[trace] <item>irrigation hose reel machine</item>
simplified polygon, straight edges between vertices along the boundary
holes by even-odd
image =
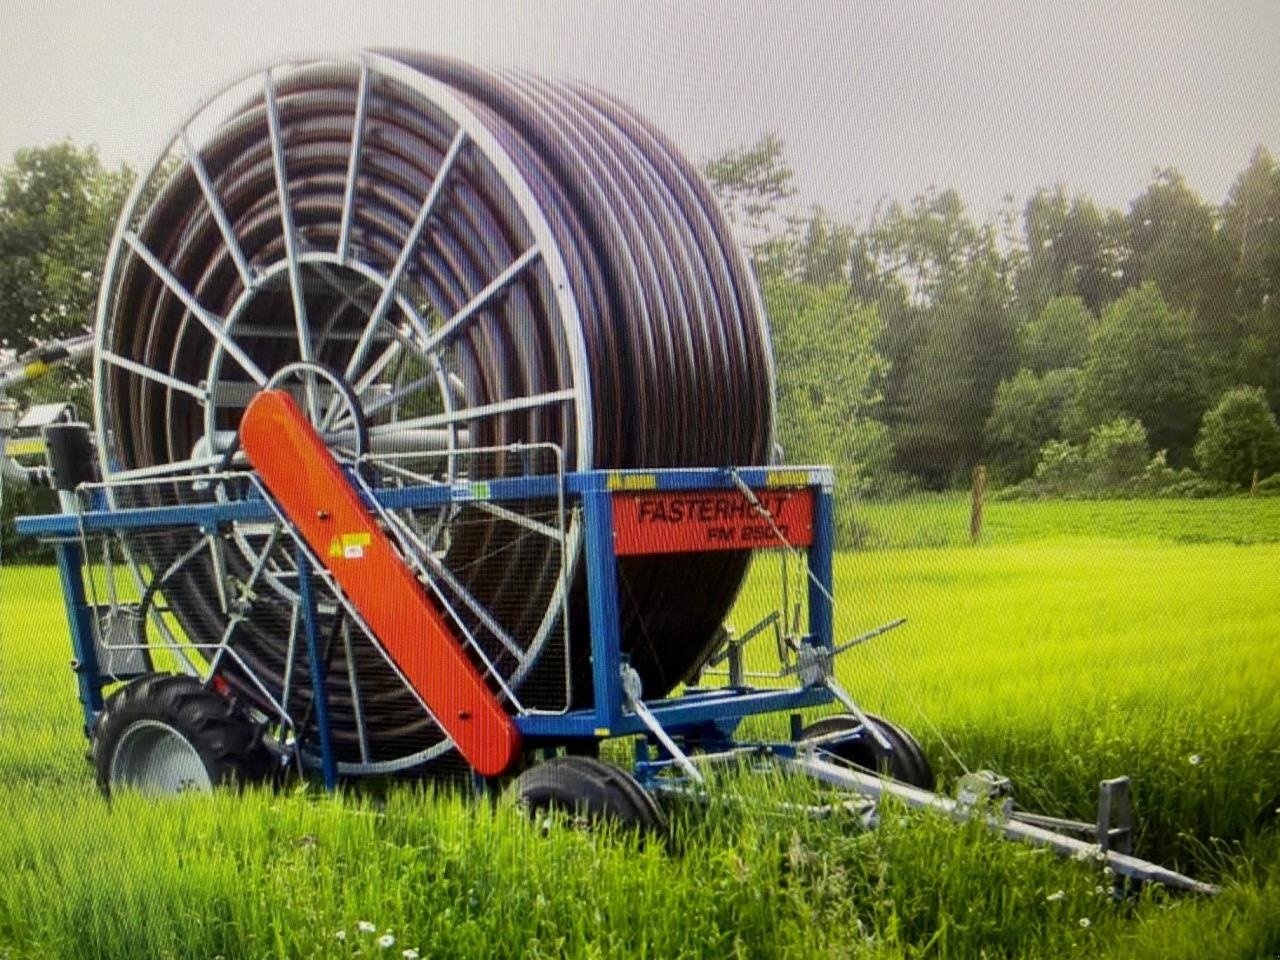
[[[274,63],[226,85],[180,123],[126,202],[106,261],[94,332],[64,354],[93,353],[93,425],[69,423],[65,408],[0,418],[6,478],[57,487],[61,512],[19,519],[19,532],[51,541],[61,571],[86,731],[102,789],[185,790],[308,770],[324,781],[457,770],[504,780],[530,805],[557,805],[657,826],[663,795],[701,790],[709,767],[753,757],[829,785],[871,821],[883,793],[1073,855],[1104,858],[1118,875],[1205,891],[1213,888],[1131,856],[1127,780],[1104,782],[1098,823],[1052,820],[1015,810],[999,777],[966,777],[956,798],[935,794],[927,757],[904,729],[865,713],[834,677],[834,657],[860,641],[834,641],[832,471],[774,464],[774,371],[766,318],[749,266],[705,182],[667,138],[626,106],[591,87],[401,50]],[[755,551],[776,553],[783,589],[776,611],[738,636],[723,627]],[[743,719],[764,713],[792,716],[789,739],[760,743],[737,735]],[[633,738],[636,760],[627,771],[598,759],[601,740]],[[0,370],[0,390],[39,371],[24,359]],[[802,728],[801,711],[826,704],[848,710]],[[51,467],[18,462],[38,448],[41,433]]]

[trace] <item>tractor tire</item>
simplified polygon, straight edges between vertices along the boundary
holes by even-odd
[[[208,790],[227,785],[246,785],[266,778],[274,767],[274,757],[263,743],[261,729],[234,701],[202,685],[194,676],[151,672],[132,681],[109,697],[93,729],[91,756],[100,790],[107,796],[122,788],[155,795]]]
[[[849,738],[822,745],[821,749],[857,767],[880,774],[921,789],[933,790],[935,779],[930,765],[919,744],[912,735],[902,728],[874,714],[866,715],[893,748],[891,752],[886,752],[875,739],[864,730],[861,722],[855,715],[841,714],[821,719],[803,729],[800,736],[801,741],[848,732]]]
[[[626,771],[592,757],[577,755],[566,755],[539,763],[521,773],[509,788],[516,801],[532,815],[554,810],[570,813],[589,825],[606,821],[657,833],[665,830],[665,817],[653,797]]]

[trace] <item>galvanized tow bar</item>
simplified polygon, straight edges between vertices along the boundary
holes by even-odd
[[[1104,827],[1106,842],[1088,842],[1040,825],[1050,823],[1060,826],[1075,823],[1002,810],[997,812],[855,769],[835,764],[818,756],[817,750],[800,750],[794,758],[778,757],[784,769],[800,773],[837,787],[850,790],[879,799],[886,795],[899,798],[912,808],[940,811],[960,823],[979,816],[991,830],[1006,837],[1049,848],[1061,855],[1106,863],[1115,874],[1138,881],[1159,883],[1174,888],[1210,895],[1218,893],[1220,888],[1194,879],[1154,863],[1140,859],[1108,845],[1128,834],[1119,834],[1128,826]],[[1104,816],[1111,816],[1120,804],[1127,806],[1127,780],[1123,789],[1103,788],[1103,806],[1111,806]]]

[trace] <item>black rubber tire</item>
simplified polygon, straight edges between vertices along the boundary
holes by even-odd
[[[213,786],[244,785],[266,779],[276,765],[274,757],[263,743],[261,728],[231,699],[202,685],[194,676],[152,672],[136,678],[109,697],[94,726],[90,756],[99,789],[108,797],[112,791],[112,766],[117,747],[128,730],[141,721],[160,721],[186,740],[199,756]]]
[[[886,753],[877,741],[863,730],[863,725],[857,717],[849,714],[840,714],[821,719],[803,729],[800,736],[801,741],[844,732],[850,733],[850,739],[833,742],[820,748],[858,767],[888,776],[901,782],[931,791],[935,784],[935,777],[926,756],[916,739],[904,729],[877,715],[867,713],[867,719],[872,722],[892,747],[892,752]]]
[[[665,830],[665,818],[655,799],[626,771],[592,757],[569,755],[554,758],[534,765],[519,775],[510,787],[510,794],[532,814],[553,810],[568,812],[584,818],[589,822],[610,821],[656,833]]]

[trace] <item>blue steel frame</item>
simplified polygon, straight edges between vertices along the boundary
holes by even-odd
[[[550,747],[568,742],[647,734],[647,728],[637,715],[625,709],[618,592],[618,562],[614,547],[613,493],[642,490],[681,492],[735,490],[740,480],[750,488],[807,487],[814,491],[814,538],[808,551],[808,643],[833,649],[832,560],[834,545],[833,475],[830,467],[746,467],[583,472],[496,479],[473,485],[419,485],[375,491],[376,500],[386,509],[439,507],[453,502],[521,500],[556,497],[563,479],[565,499],[581,503],[589,602],[593,706],[558,714],[525,713],[515,719],[520,732],[532,745]],[[87,732],[103,706],[102,688],[112,680],[100,673],[94,638],[94,612],[85,595],[81,535],[190,525],[208,532],[230,523],[274,520],[273,506],[257,496],[238,501],[184,506],[91,511],[21,517],[15,522],[18,534],[51,539],[56,549]],[[677,738],[729,745],[735,728],[747,716],[800,710],[835,700],[825,685],[781,689],[744,687],[697,689],[646,704],[663,728]],[[311,567],[304,550],[298,552],[306,643],[315,689],[325,690],[322,659],[318,654]],[[326,704],[321,696],[316,703],[323,782],[331,788],[336,779]]]

